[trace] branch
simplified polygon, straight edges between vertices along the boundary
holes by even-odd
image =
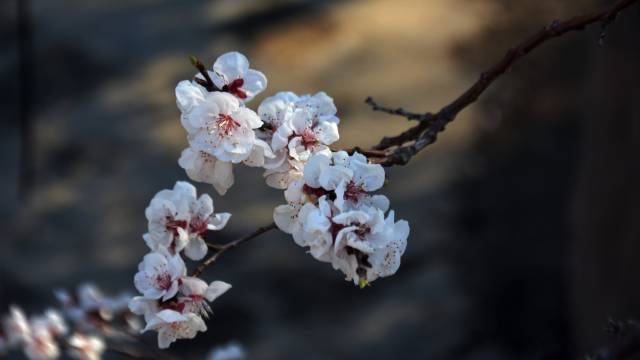
[[[406,118],[409,120],[425,121],[429,121],[429,114],[419,114],[406,111],[400,107],[398,108],[391,108],[380,105],[371,98],[373,97],[368,97],[364,102],[371,106],[373,111],[383,112],[388,114],[401,116]]]
[[[235,247],[240,244],[244,242],[248,241],[257,237],[264,233],[277,228],[275,223],[271,223],[271,224],[261,227],[256,230],[252,233],[244,236],[228,243],[220,247],[215,254],[210,257],[197,267],[192,274],[192,276],[196,277],[200,275],[206,268],[214,264],[221,255],[228,250]]]
[[[417,153],[436,141],[438,134],[444,130],[447,124],[453,121],[461,111],[476,101],[479,97],[496,79],[507,71],[519,60],[549,40],[574,31],[582,31],[588,26],[598,23],[602,25],[601,41],[606,34],[606,29],[620,12],[637,2],[639,0],[619,0],[612,5],[603,10],[584,15],[578,16],[562,21],[555,20],[547,26],[525,39],[515,46],[509,49],[501,60],[481,74],[478,80],[460,96],[434,114],[429,113],[419,114],[407,112],[400,108],[396,109],[380,106],[372,98],[367,98],[366,103],[372,106],[373,110],[406,117],[407,119],[421,121],[417,125],[396,136],[383,138],[372,150],[382,150],[386,152],[385,156],[374,156],[371,161],[385,166],[404,165]]]
[[[194,56],[190,56],[190,61],[193,66],[199,71],[203,78],[194,77],[194,81],[205,88],[208,92],[220,91],[211,79],[209,74],[205,66],[199,59]]]
[[[376,145],[369,149],[363,149],[356,147],[346,150],[350,153],[358,152],[368,157],[370,161],[384,166],[403,165],[407,164],[415,154],[436,141],[438,134],[444,130],[447,124],[453,121],[461,111],[476,101],[479,97],[497,78],[503,74],[520,59],[547,41],[573,31],[580,31],[593,24],[600,23],[602,27],[600,41],[604,38],[606,29],[614,20],[619,13],[639,0],[619,0],[615,3],[603,10],[561,21],[556,20],[510,49],[500,61],[482,73],[478,80],[460,96],[434,114],[429,112],[421,114],[409,112],[401,108],[391,108],[380,105],[369,96],[365,102],[371,106],[373,110],[404,117],[410,120],[420,121],[418,125],[414,126],[395,136],[385,137]],[[217,252],[207,259],[195,269],[192,276],[198,276],[208,267],[214,264],[223,253],[239,244],[257,237],[266,232],[276,228],[275,222],[257,229],[252,233],[224,245],[207,244],[207,246]],[[204,79],[196,78],[197,82],[211,91],[218,91],[209,76],[203,64],[197,58],[191,57],[192,63],[200,72]]]

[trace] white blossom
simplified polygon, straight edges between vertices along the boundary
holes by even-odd
[[[322,92],[314,95],[307,95],[300,97],[290,92],[280,92],[273,96],[266,98],[257,110],[265,124],[259,136],[269,143],[276,157],[265,159],[265,179],[269,186],[282,189],[286,188],[290,182],[300,178],[305,163],[312,154],[324,151],[329,151],[328,146],[338,140],[339,136],[337,126],[340,120],[335,116],[336,109],[332,99]]]
[[[384,195],[373,195],[369,193],[379,189],[384,185],[385,177],[384,169],[378,164],[370,164],[365,156],[356,152],[350,156],[344,151],[335,152],[331,157],[323,153],[317,154],[310,160],[305,168],[305,181],[311,188],[321,188],[327,191],[334,191],[336,196],[335,205],[340,209],[345,211],[359,205],[368,205],[377,207],[384,211],[388,210],[389,202]]]
[[[230,343],[225,345],[216,347],[212,349],[207,357],[207,360],[241,360],[246,359],[246,354],[243,348],[239,344],[235,343]]]
[[[189,239],[188,230],[188,226],[191,214],[190,211],[191,202],[196,200],[196,189],[190,183],[178,181],[172,190],[166,189],[159,192],[155,195],[148,206],[145,211],[145,215],[148,221],[148,233],[144,235],[144,239],[148,246],[153,250],[158,250],[160,247],[177,252],[181,251],[187,244]]]
[[[189,339],[194,338],[199,331],[203,332],[207,330],[206,325],[201,317],[193,313],[186,313],[182,314],[176,311],[167,309],[159,312],[148,322],[143,332],[150,330],[154,330],[158,332],[158,344],[159,348],[164,349],[168,348],[170,344],[179,339]]]
[[[54,294],[62,306],[65,316],[70,320],[79,328],[88,330],[93,329],[102,321],[108,322],[112,320],[116,315],[120,315],[126,312],[128,303],[131,297],[128,293],[123,293],[116,296],[106,296],[96,285],[89,283],[84,283],[78,286],[76,294],[72,296],[69,292],[63,289],[58,289],[54,290]]]
[[[212,311],[208,303],[213,301],[218,297],[223,294],[231,288],[231,285],[222,281],[214,281],[207,285],[207,283],[200,279],[195,277],[186,277],[181,280],[180,292],[185,296],[179,297],[179,302],[185,305],[184,311],[198,314],[207,318]]]
[[[208,194],[203,194],[197,200],[191,201],[190,206],[189,235],[189,240],[187,245],[184,250],[187,257],[193,260],[200,260],[206,255],[208,248],[202,236],[208,231],[217,231],[223,229],[232,215],[228,213],[222,213],[214,214],[214,208],[213,201]]]
[[[6,336],[7,346],[13,346],[25,342],[31,337],[31,327],[22,309],[14,305],[9,308],[9,314],[7,314],[3,320],[3,329]]]
[[[242,101],[249,101],[255,96],[264,90],[267,85],[267,80],[265,76],[262,72],[249,68],[249,62],[243,54],[236,52],[229,52],[218,57],[213,66],[213,74],[210,74],[214,83],[220,90],[230,93]]]
[[[307,197],[303,192],[304,182],[300,180],[292,182],[284,192],[287,204],[277,206],[274,210],[273,218],[275,223],[281,231],[293,235],[296,242],[300,244],[301,240],[297,240],[302,234],[302,225],[298,218],[298,215],[302,207],[307,201]]]
[[[60,355],[60,349],[55,339],[45,324],[37,322],[33,326],[31,334],[26,340],[24,344],[24,352],[27,358],[34,360],[44,360],[57,359]]]
[[[384,214],[380,209],[364,206],[357,210],[353,210],[334,216],[332,221],[342,227],[336,235],[334,247],[334,254],[339,260],[334,265],[345,273],[347,280],[352,280],[357,284],[361,284],[361,280],[372,281],[379,277],[394,275],[400,264],[400,258],[404,252],[409,231],[408,223],[403,220],[396,223],[394,219],[394,212],[390,211],[388,217],[384,219]],[[349,255],[354,256],[358,265],[354,270],[353,263],[343,259],[349,259]]]
[[[128,304],[129,310],[133,313],[137,315],[142,315],[147,322],[154,317],[156,313],[160,311],[159,303],[157,299],[150,299],[143,296],[136,296],[131,299]]]
[[[106,348],[106,345],[103,339],[97,336],[81,335],[83,334],[75,333],[67,340],[69,347],[68,353],[71,358],[79,360],[97,360],[101,359],[102,355]]]
[[[367,279],[374,280],[376,276],[384,277],[392,275],[397,271],[400,265],[401,257],[403,255],[407,245],[407,239],[410,232],[410,229],[407,221],[403,220],[396,222],[394,220],[394,212],[390,211],[385,221],[385,228],[387,239],[386,246],[377,250],[369,256],[369,260],[371,267],[367,275]]]
[[[203,151],[197,151],[188,146],[182,153],[178,161],[179,166],[184,169],[191,180],[211,184],[220,195],[224,195],[234,182],[233,166],[231,162],[220,161],[215,157]]]
[[[208,93],[204,88],[193,81],[184,80],[184,81],[179,82],[175,89],[176,101],[178,107],[181,112],[181,122],[188,132],[192,132],[198,130],[190,127],[187,116],[195,107],[204,102]]]
[[[302,231],[293,237],[297,244],[305,247],[309,247],[309,253],[315,258],[321,261],[331,261],[331,250],[333,246],[333,228],[332,217],[333,211],[331,202],[326,199],[326,195],[318,199],[318,204],[306,203],[301,209],[299,216]]]
[[[261,127],[263,123],[255,112],[241,105],[237,99],[228,93],[214,92],[208,94],[203,102],[198,105],[185,115],[185,120],[183,124],[188,132],[188,139],[191,146],[195,151],[202,151],[212,155],[221,161],[236,163],[242,162],[250,156],[254,146],[256,138],[253,130]]]
[[[206,232],[221,230],[227,223],[231,215],[227,213],[214,213],[213,201],[209,195],[205,194],[196,199],[196,190],[194,186],[186,182],[178,181],[172,190],[163,190],[155,195],[145,213],[149,222],[149,232],[143,236],[146,243],[153,251],[167,250],[171,253],[176,254],[184,250],[185,255],[192,260],[201,260],[206,254],[208,249],[203,237]]]
[[[45,328],[50,332],[52,336],[57,337],[63,336],[68,332],[68,328],[67,324],[62,315],[56,310],[52,309],[48,309],[42,316],[35,317],[31,323]],[[32,325],[32,327],[37,327],[34,325]]]
[[[144,256],[143,260],[139,265],[139,271],[134,278],[134,283],[137,289],[148,299],[161,299],[165,301],[175,296],[178,291],[179,285],[179,279],[186,276],[186,268],[184,263],[180,256],[157,252],[152,252]]]
[[[223,195],[234,183],[232,164],[242,162],[249,166],[262,167],[268,159],[275,157],[269,144],[255,137],[254,131],[262,126],[260,119],[253,111],[243,106],[242,101],[248,101],[265,88],[267,81],[263,74],[250,68],[246,57],[236,52],[220,55],[209,74],[215,84],[221,91],[210,92],[194,81],[181,81],[176,87],[176,103],[181,112],[181,123],[187,131],[190,147],[184,150],[178,162],[192,180],[204,182],[212,184],[218,193]]]

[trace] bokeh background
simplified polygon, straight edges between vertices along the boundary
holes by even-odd
[[[398,216],[412,223],[409,245],[398,274],[361,291],[343,280],[339,273],[313,259],[284,234],[273,232],[226,254],[205,276],[230,282],[235,288],[215,302],[209,331],[193,341],[177,342],[170,350],[179,358],[202,358],[209,348],[233,340],[243,344],[252,359],[543,359],[576,358],[608,341],[602,328],[609,316],[624,319],[640,316],[640,45],[640,7],[634,6],[617,19],[599,46],[599,27],[555,40],[524,59],[446,129],[439,141],[404,167],[389,169],[386,191]],[[350,1],[288,0],[154,1],[4,0],[0,9],[0,107],[4,119],[0,136],[0,313],[14,302],[33,313],[54,302],[50,289],[92,281],[108,292],[133,291],[132,277],[146,249],[141,237],[146,228],[144,209],[155,192],[186,178],[176,159],[187,144],[174,100],[174,84],[195,74],[187,55],[197,55],[210,65],[221,52],[241,50],[270,80],[266,91],[249,105],[255,108],[263,97],[285,90],[306,93],[324,90],[334,98],[342,120],[340,146],[370,145],[411,125],[406,120],[372,112],[363,102],[366,96],[418,112],[436,110],[459,94],[519,39],[558,18],[584,12],[612,2],[603,0],[370,0]],[[214,235],[217,241],[226,242],[270,221],[273,206],[284,202],[282,193],[264,185],[258,169],[236,167],[236,185],[222,198],[202,184],[198,190],[212,194],[217,209],[235,214],[225,230]],[[19,16],[17,1],[22,1],[27,11]],[[153,334],[143,339],[153,344]]]

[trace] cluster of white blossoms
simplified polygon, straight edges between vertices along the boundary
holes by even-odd
[[[395,221],[386,196],[371,194],[385,183],[385,174],[382,166],[370,164],[365,156],[357,153],[350,155],[343,151],[334,152],[328,147],[339,139],[337,110],[331,97],[323,92],[300,96],[290,92],[280,92],[263,100],[256,112],[245,105],[266,88],[267,79],[261,72],[251,69],[246,56],[232,51],[219,57],[209,71],[196,59],[191,59],[199,72],[192,80],[180,81],[175,90],[182,125],[187,132],[188,148],[183,151],[178,162],[192,180],[211,184],[221,196],[234,184],[233,165],[241,163],[253,167],[263,167],[266,184],[274,188],[284,190],[288,204],[276,207],[273,215],[276,225],[286,233],[292,234],[296,243],[309,249],[310,253],[318,260],[331,263],[345,274],[347,279],[362,287],[379,277],[389,276],[397,272],[410,230],[406,221]],[[146,325],[142,331],[155,330],[158,334],[158,346],[164,349],[178,339],[190,339],[207,329],[204,319],[211,314],[210,303],[232,286],[219,280],[209,284],[195,276],[188,276],[184,257],[198,262],[207,255],[209,246],[204,239],[205,233],[223,229],[231,215],[227,213],[214,213],[213,201],[208,194],[197,197],[196,190],[190,183],[178,181],[172,189],[158,192],[145,211],[149,231],[142,236],[150,250],[138,267],[133,283],[141,295],[130,299],[128,306],[132,313],[143,315]]]
[[[378,278],[392,275],[398,270],[401,257],[405,250],[409,233],[408,222],[401,220],[396,222],[393,210],[389,211],[389,201],[386,196],[371,193],[383,187],[385,180],[385,172],[381,165],[369,163],[366,157],[358,153],[351,155],[343,151],[337,152],[323,152],[313,155],[305,165],[302,179],[293,181],[284,193],[288,204],[278,206],[274,212],[274,221],[282,231],[291,234],[298,245],[309,248],[309,253],[319,261],[331,263],[334,268],[343,272],[347,280],[363,287]]]
[[[257,113],[246,107],[245,103],[266,88],[267,78],[260,72],[249,68],[249,62],[245,56],[235,51],[219,56],[210,72],[202,66],[193,81],[181,81],[176,88],[177,105],[181,111],[181,121],[188,134],[189,148],[183,151],[179,164],[193,180],[212,184],[220,194],[224,194],[233,184],[232,164],[240,163],[265,169],[264,176],[267,184],[273,188],[284,189],[288,204],[277,207],[274,212],[274,219],[278,227],[285,232],[292,234],[296,243],[307,248],[314,258],[331,264],[345,274],[347,279],[362,287],[377,278],[395,274],[400,264],[400,259],[406,247],[409,228],[407,221],[395,221],[393,211],[388,211],[389,201],[385,196],[370,194],[383,186],[385,179],[384,169],[379,165],[370,164],[365,156],[357,153],[350,155],[343,151],[334,152],[328,147],[339,139],[337,110],[331,97],[323,92],[312,95],[299,96],[291,92],[281,92],[266,98],[258,107]]]
[[[247,166],[264,168],[267,185],[285,190],[291,181],[301,178],[304,165],[311,155],[325,150],[339,138],[338,127],[339,120],[336,116],[336,108],[331,98],[322,92],[312,95],[298,96],[290,92],[282,92],[267,98],[259,105],[257,113],[244,105],[267,87],[266,77],[260,72],[249,68],[249,62],[245,56],[236,52],[230,52],[219,57],[214,64],[212,71],[206,71],[218,91],[209,91],[201,83],[204,78],[200,73],[193,81],[181,81],[176,88],[177,105],[181,112],[181,122],[187,133],[189,147],[183,151],[178,163],[192,180],[212,184],[219,194],[223,195],[234,184],[233,164],[243,163]]]
[[[99,360],[105,349],[105,344],[101,337],[74,332],[69,336],[69,327],[64,317],[59,311],[52,309],[46,310],[43,314],[28,318],[21,308],[15,306],[11,306],[8,313],[3,319],[0,334],[0,355],[12,349],[22,349],[24,355],[30,360],[50,360],[57,359],[62,355],[61,347],[66,348],[69,356],[74,359],[83,360]]]
[[[199,332],[204,332],[207,328],[203,318],[207,318],[211,312],[209,304],[232,286],[222,281],[215,281],[209,284],[199,278],[188,276],[183,256],[193,260],[200,260],[207,254],[208,248],[203,238],[207,231],[223,229],[230,217],[228,213],[214,213],[213,201],[207,193],[198,198],[194,186],[186,182],[177,182],[172,190],[167,189],[158,192],[147,207],[148,232],[142,236],[150,251],[139,265],[134,278],[134,285],[141,295],[130,300],[129,308],[133,313],[144,316],[146,324],[142,332],[153,330],[158,332],[158,347],[167,349],[176,339],[193,338]]]

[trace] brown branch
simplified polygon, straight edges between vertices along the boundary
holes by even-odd
[[[401,108],[391,108],[379,105],[370,97],[366,99],[366,103],[370,105],[374,111],[378,111],[393,115],[403,116],[409,120],[415,120],[421,122],[396,136],[385,137],[376,145],[369,150],[356,147],[346,150],[350,153],[357,151],[368,157],[372,163],[380,164],[384,166],[405,165],[414,155],[437,140],[438,134],[444,130],[447,124],[454,120],[460,112],[475,101],[499,76],[503,74],[520,59],[547,41],[573,31],[579,31],[595,23],[601,23],[603,32],[600,39],[604,38],[604,33],[608,25],[614,20],[618,13],[637,2],[639,0],[620,0],[604,10],[589,14],[575,17],[562,21],[555,21],[524,40],[509,50],[500,61],[481,74],[478,80],[459,97],[436,113],[428,113],[421,114],[409,112]],[[268,231],[277,228],[275,222],[257,229],[252,233],[224,245],[206,244],[217,252],[207,259],[194,270],[192,276],[198,276],[208,267],[214,264],[223,253],[239,244],[255,238]],[[210,91],[218,91],[209,76],[203,64],[197,59],[192,57],[192,63],[200,72],[205,80],[196,78],[199,84],[204,86]]]
[[[391,108],[380,105],[376,102],[370,97],[366,97],[368,98],[364,102],[371,106],[373,111],[383,112],[388,114],[401,116],[407,118],[408,120],[425,121],[429,121],[429,114],[420,114],[409,112],[401,108],[402,107],[396,108]]]
[[[419,114],[407,112],[400,108],[396,109],[379,106],[372,98],[367,98],[366,103],[372,106],[374,111],[380,111],[391,114],[403,116],[410,120],[417,120],[421,123],[396,136],[383,138],[372,150],[386,150],[386,156],[373,158],[372,162],[385,166],[404,165],[417,153],[437,140],[438,134],[444,130],[447,124],[454,120],[461,111],[476,101],[479,97],[496,79],[507,71],[519,60],[547,41],[573,31],[580,31],[593,24],[600,23],[603,29],[600,39],[604,38],[606,28],[616,17],[623,10],[637,2],[639,0],[619,0],[612,5],[603,10],[561,21],[556,20],[510,49],[506,53],[500,61],[482,73],[477,81],[461,95],[452,102],[434,114],[429,113]]]
[[[204,64],[197,58],[193,56],[190,56],[190,60],[192,65],[199,71],[203,78],[195,77],[194,81],[205,88],[207,91],[211,92],[216,91],[220,91],[214,83],[210,77],[208,72]]]
[[[257,237],[264,233],[277,228],[275,223],[271,223],[271,224],[261,227],[256,230],[250,234],[246,235],[242,237],[232,241],[220,247],[215,254],[208,258],[193,271],[192,276],[196,277],[200,275],[206,268],[214,264],[221,255],[228,250],[235,247],[240,244],[244,242],[248,241]]]
[[[205,242],[208,248],[210,248],[217,251],[221,250],[224,246],[224,245],[209,243],[210,242]]]

